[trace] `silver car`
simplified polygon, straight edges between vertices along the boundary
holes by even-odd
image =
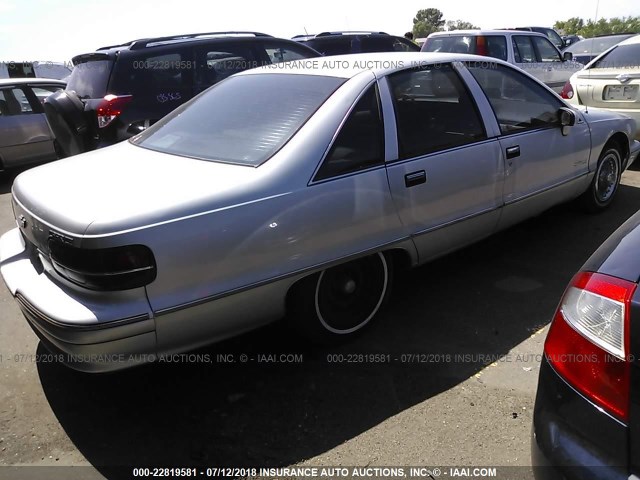
[[[18,227],[0,237],[0,272],[36,334],[66,364],[84,371],[115,370],[217,341],[283,317],[314,340],[331,341],[356,335],[371,322],[389,294],[394,265],[415,266],[462,247],[561,202],[579,197],[587,208],[601,211],[613,201],[623,169],[638,155],[640,144],[630,139],[636,122],[619,114],[575,110],[534,78],[505,62],[469,55],[412,53],[388,53],[302,60],[243,72],[213,86],[130,141],[26,171],[15,179],[12,202]]]
[[[55,146],[54,138],[44,113],[42,102],[48,95],[65,87],[65,82],[52,79],[44,79],[27,78],[23,79],[0,79],[0,170],[51,160],[58,158]]]

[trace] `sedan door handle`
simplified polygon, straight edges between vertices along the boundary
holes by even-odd
[[[408,188],[418,185],[426,183],[426,172],[423,170],[414,172],[405,175],[405,186]]]
[[[520,147],[518,146],[514,146],[512,147],[508,147],[506,150],[506,159],[510,159],[521,156],[520,155]]]

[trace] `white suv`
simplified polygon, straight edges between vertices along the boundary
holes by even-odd
[[[431,33],[422,47],[422,51],[431,52],[468,53],[498,58],[504,60],[521,68],[544,83],[555,91],[559,93],[572,74],[581,69],[583,65],[572,60],[572,54],[567,52],[563,55],[545,35],[534,32],[511,30],[460,30],[456,31]]]

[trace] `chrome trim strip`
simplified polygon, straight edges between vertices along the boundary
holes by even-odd
[[[322,270],[343,263],[347,261],[379,252],[385,249],[389,250],[391,246],[397,245],[407,241],[412,241],[412,236],[408,236],[368,249],[327,262],[314,265],[264,280],[216,294],[200,299],[175,306],[153,311],[155,316],[163,315],[186,309],[250,290],[256,288],[310,272]]]

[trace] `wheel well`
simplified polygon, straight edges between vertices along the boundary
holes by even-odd
[[[412,267],[412,259],[410,253],[401,248],[395,248],[393,249],[382,251],[382,252],[389,261],[393,263],[394,270],[406,270]],[[293,283],[289,287],[286,296],[286,303],[288,304],[292,292],[301,282],[308,281],[309,278],[318,273],[316,272],[304,276]]]
[[[393,263],[394,267],[398,270],[406,270],[412,267],[412,260],[410,254],[406,250],[399,248],[394,248],[396,249],[387,250],[383,252]]]
[[[625,164],[628,159],[630,154],[629,149],[629,143],[626,135],[621,132],[617,132],[609,139],[605,145],[604,149],[610,146],[614,145],[618,147],[623,158],[622,159]]]

